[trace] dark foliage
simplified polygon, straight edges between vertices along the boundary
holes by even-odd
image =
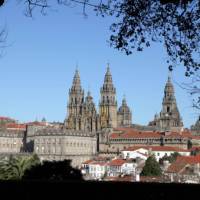
[[[160,162],[158,163],[163,164],[163,161],[169,161],[171,163],[175,161],[178,156],[179,156],[181,155],[177,152],[175,152],[169,156],[166,156],[166,155],[158,161]]]
[[[159,164],[156,160],[154,156],[151,156],[146,160],[145,165],[141,173],[142,176],[161,176],[161,169]]]
[[[167,63],[170,71],[178,64],[184,65],[186,68],[186,76],[189,76],[199,69],[200,65],[199,58],[199,54],[200,36],[199,38],[200,24],[199,20],[200,14],[200,4],[198,0],[189,1],[184,4],[178,3],[166,3],[164,4],[159,1],[149,0],[138,0],[136,1],[128,0],[118,1],[116,8],[118,10],[117,14],[113,13],[118,19],[111,27],[112,34],[110,39],[111,41],[111,45],[120,50],[124,51],[128,55],[134,52],[133,50],[141,51],[145,48],[150,46],[152,42],[162,42],[165,46],[168,57]]]
[[[198,148],[194,149],[192,152],[191,150],[191,155],[195,156],[199,154],[200,154],[200,150]]]
[[[189,139],[188,138],[187,145],[187,149],[191,149],[193,144],[192,145],[192,141]]]
[[[83,180],[82,177],[80,170],[76,169],[71,166],[71,161],[69,160],[65,160],[63,161],[45,161],[41,164],[34,166],[30,169],[26,171],[22,179],[25,180],[42,180],[61,181],[65,181],[63,180],[71,181],[75,181],[79,180],[79,181]]]
[[[1,7],[4,3],[4,0],[0,0],[0,5]]]

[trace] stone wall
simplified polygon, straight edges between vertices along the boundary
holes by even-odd
[[[4,130],[0,131],[0,153],[20,153],[23,149],[23,144],[24,132],[18,131],[13,131]]]

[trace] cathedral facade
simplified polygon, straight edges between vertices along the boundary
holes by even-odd
[[[116,96],[116,89],[114,86],[111,73],[109,66],[108,65],[104,80],[103,85],[100,90],[100,94],[99,113],[97,111],[90,92],[88,92],[86,97],[84,97],[84,91],[81,86],[81,82],[80,77],[78,70],[76,70],[73,80],[72,86],[69,92],[69,98],[67,108],[67,115],[64,124],[64,126],[66,129],[92,132],[99,131],[105,128],[115,128],[120,126],[124,126],[129,127],[132,123],[132,114],[128,106],[125,98],[123,99],[122,104],[118,110]]]

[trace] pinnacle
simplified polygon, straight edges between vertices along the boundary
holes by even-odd
[[[112,85],[112,77],[109,65],[108,63],[107,69],[104,80],[104,83],[111,83]]]
[[[90,90],[88,90],[87,95],[89,98],[91,95],[91,94]]]
[[[73,80],[72,88],[80,89],[81,91],[81,84],[80,77],[78,69],[76,69],[75,74]]]
[[[168,82],[172,83],[171,82],[172,72],[170,70],[168,73]]]
[[[127,105],[126,100],[126,96],[125,95],[123,96],[122,105]]]

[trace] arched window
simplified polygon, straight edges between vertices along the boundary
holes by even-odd
[[[170,108],[171,107],[167,106],[167,112],[170,112]]]

